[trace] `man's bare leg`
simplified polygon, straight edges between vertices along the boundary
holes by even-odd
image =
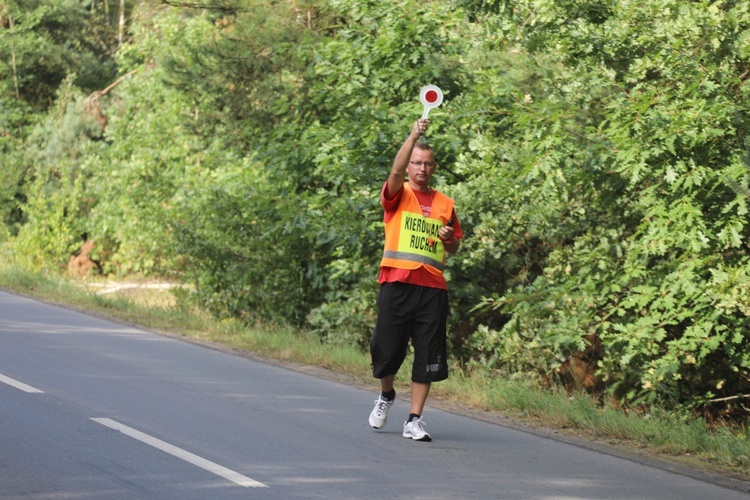
[[[381,390],[386,393],[390,392],[394,388],[395,374],[394,375],[390,375],[386,376],[381,379],[380,378],[381,386]]]
[[[431,385],[430,383],[412,382],[411,408],[409,413],[421,416],[425,404],[430,390]]]

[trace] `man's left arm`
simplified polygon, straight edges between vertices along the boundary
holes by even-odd
[[[438,236],[442,241],[446,252],[450,254],[455,254],[458,250],[460,246],[460,237],[456,236],[462,236],[456,215],[454,210],[452,218],[454,225],[445,225],[438,230]],[[458,227],[458,233],[456,230]]]
[[[460,244],[460,239],[454,237],[448,241],[443,241],[446,252],[450,254],[454,254],[458,251]]]

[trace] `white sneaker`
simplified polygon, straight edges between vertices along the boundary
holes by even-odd
[[[376,429],[380,429],[384,427],[386,423],[388,411],[393,404],[395,400],[386,400],[380,396],[375,402],[375,406],[369,417],[369,424]]]
[[[419,419],[404,423],[403,437],[408,438],[419,441],[431,441],[431,435],[425,431],[424,427],[424,423],[420,417]]]

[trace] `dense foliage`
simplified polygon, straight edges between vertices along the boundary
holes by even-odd
[[[10,1],[0,12],[0,147],[3,162],[0,187],[0,237],[27,265],[62,269],[86,238],[94,242],[101,273],[165,275],[194,284],[198,302],[219,316],[292,323],[327,341],[367,345],[374,318],[377,266],[383,242],[379,192],[397,149],[421,111],[417,92],[427,82],[441,86],[445,103],[432,112],[429,139],[438,155],[437,187],[455,199],[465,236],[460,252],[449,260],[454,362],[471,368],[608,392],[628,403],[661,402],[734,415],[747,414],[746,396],[750,391],[750,285],[747,223],[750,107],[750,6],[744,1],[615,0],[287,1],[127,2],[127,35],[121,37],[98,1]]]

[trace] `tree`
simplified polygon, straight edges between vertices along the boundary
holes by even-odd
[[[32,0],[11,0],[0,5],[0,29],[4,33],[0,38],[0,151],[2,155],[2,184],[0,188],[0,219],[4,229],[0,234],[6,237],[16,233],[19,226],[27,220],[23,207],[28,200],[27,189],[39,178],[48,176],[47,166],[36,165],[31,160],[38,153],[31,150],[26,140],[53,104],[60,88],[71,83],[89,92],[102,87],[115,76],[116,68],[111,58],[114,45],[103,36],[106,30],[96,12],[85,9],[90,3],[85,1],[65,2],[61,1],[47,2]]]

